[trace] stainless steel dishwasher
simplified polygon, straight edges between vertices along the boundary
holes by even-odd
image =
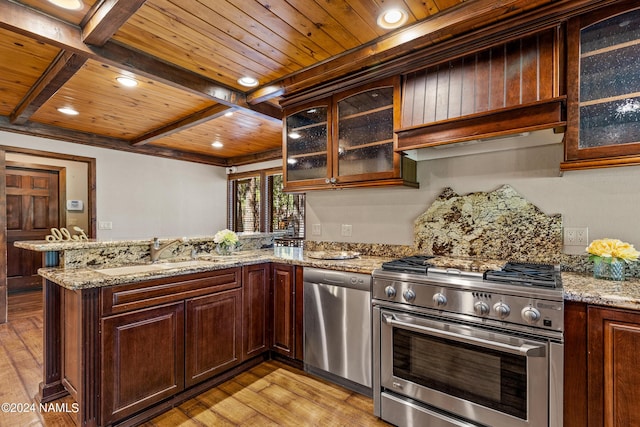
[[[362,274],[305,267],[303,276],[304,280],[304,363],[306,371],[342,385],[365,395],[372,395],[372,344],[371,321],[371,276]]]

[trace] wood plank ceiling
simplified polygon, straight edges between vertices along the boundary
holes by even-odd
[[[78,11],[63,10],[44,0],[0,0],[0,130],[36,135],[78,143],[223,166],[273,159],[281,157],[282,111],[278,102],[285,96],[364,71],[455,36],[544,5],[552,0],[275,0],[85,0]],[[408,11],[408,21],[401,29],[385,30],[375,24],[379,14],[394,3]],[[114,80],[119,76],[130,76],[139,82],[135,88],[122,87]],[[253,76],[260,84],[251,90],[237,83],[240,76]],[[75,116],[64,116],[57,109],[70,106],[80,113]],[[211,147],[215,140],[223,144],[222,148]]]

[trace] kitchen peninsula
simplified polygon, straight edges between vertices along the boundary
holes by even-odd
[[[269,358],[271,351],[280,352],[293,361],[302,357],[294,353],[293,332],[301,334],[302,330],[294,324],[294,300],[296,267],[311,263],[291,248],[281,248],[277,257],[273,248],[261,249],[263,235],[241,239],[242,250],[228,256],[216,255],[211,238],[182,240],[163,253],[158,263],[149,263],[151,241],[86,242],[18,242],[18,247],[43,252],[47,262],[56,261],[59,265],[41,269],[40,273],[44,278],[44,378],[40,388],[40,399],[46,403],[69,393],[79,405],[78,421],[82,425],[133,424],[163,411]],[[369,259],[349,260],[330,264],[346,270],[371,270],[379,266],[380,258],[373,257]],[[312,265],[327,266],[327,261],[315,260]],[[162,246],[172,242],[161,239]]]

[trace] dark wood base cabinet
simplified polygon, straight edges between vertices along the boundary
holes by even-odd
[[[184,365],[184,303],[180,302],[141,310],[109,317],[102,320],[102,373],[101,378],[102,424],[107,424],[132,415],[148,406],[161,401],[183,390],[185,386]]]
[[[107,287],[76,290],[64,289],[49,281],[45,282],[48,299],[45,308],[44,370],[45,376],[39,397],[42,402],[48,402],[69,393],[79,405],[78,426],[136,425],[269,358],[274,351],[294,362],[301,354],[301,292],[296,292],[297,283],[301,283],[301,268],[283,264],[265,263]]]
[[[567,302],[565,306],[565,412],[564,423],[565,427],[579,426],[600,427],[640,427],[640,312],[631,310],[617,309]]]
[[[272,264],[271,276],[272,280],[272,342],[271,347],[275,355],[282,356],[286,359],[299,362],[296,366],[300,366],[303,359],[303,316],[302,312],[303,304],[303,290],[302,267],[283,264]]]

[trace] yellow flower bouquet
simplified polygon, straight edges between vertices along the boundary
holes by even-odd
[[[628,263],[637,261],[640,254],[631,244],[615,239],[606,238],[604,239],[595,240],[585,249],[589,254],[589,260],[594,262],[594,277],[603,279],[618,280],[624,280],[624,263]]]
[[[593,261],[599,261],[609,263],[613,261],[620,260],[629,263],[637,260],[640,254],[631,244],[616,239],[604,238],[606,239],[593,240],[586,250],[590,254],[589,259]]]

